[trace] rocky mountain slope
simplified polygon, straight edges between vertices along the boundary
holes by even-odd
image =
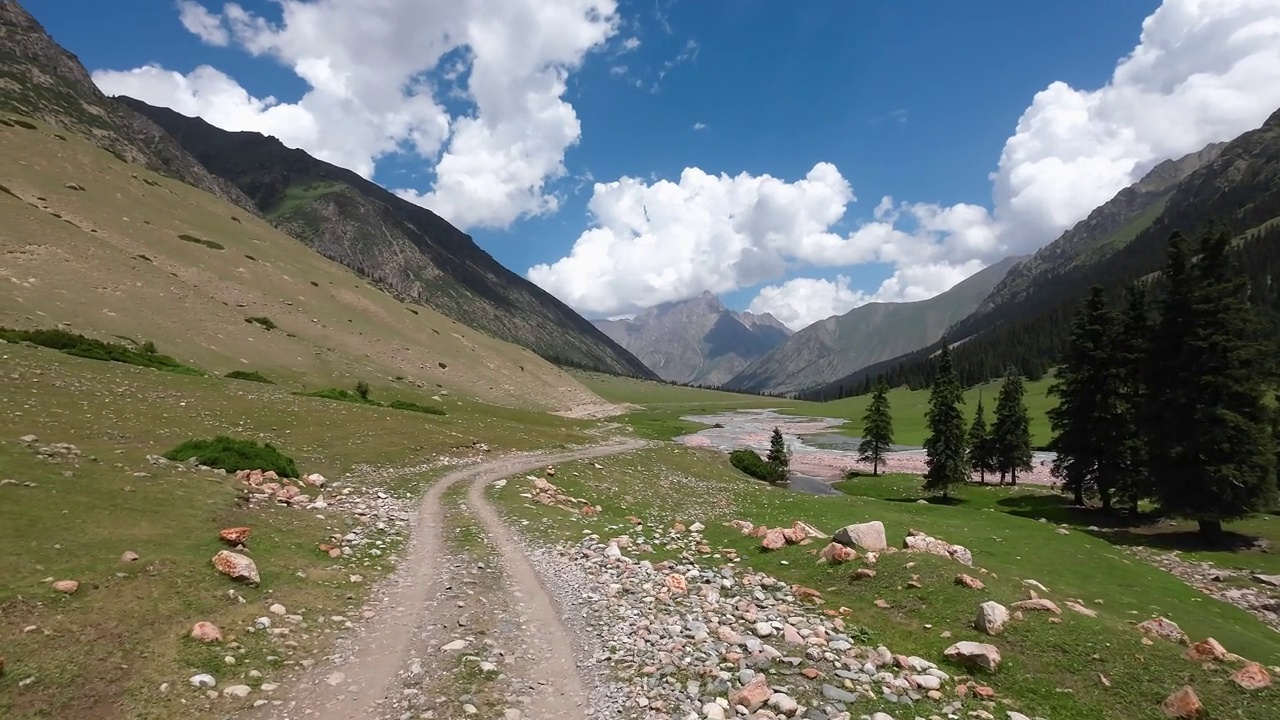
[[[640,361],[559,300],[526,279],[505,268],[474,243],[471,238],[429,210],[409,202],[347,170],[316,159],[301,150],[287,148],[276,139],[251,132],[227,132],[194,118],[128,98],[118,98],[119,103],[156,122],[214,174],[238,186],[268,220],[325,256],[351,268],[403,299],[428,304],[458,321],[502,339],[524,345],[548,359],[590,369],[649,378],[655,377]]]
[[[567,373],[520,346],[486,336],[427,307],[403,304],[341,265],[323,257],[256,216],[213,195],[119,159],[83,139],[40,121],[17,123],[0,112],[0,287],[0,326],[33,329],[59,327],[108,341],[155,342],[161,351],[210,374],[255,370],[282,385],[351,388],[358,379],[371,383],[379,396],[448,403],[460,398],[542,410],[571,411],[600,402]]]
[[[874,363],[929,345],[940,338],[947,329],[973,311],[1000,281],[1025,258],[1011,257],[998,262],[968,278],[946,292],[927,300],[909,303],[869,303],[841,315],[822,320],[803,329],[752,363],[725,385],[727,389],[786,394],[824,385]]]
[[[966,326],[980,322],[981,318],[1002,306],[1021,301],[1038,285],[1077,266],[1099,261],[1130,242],[1158,217],[1181,180],[1218,157],[1227,143],[1213,143],[1200,150],[1175,160],[1168,160],[1157,165],[1138,182],[1122,190],[1113,198],[1093,211],[1083,220],[1009,273],[1006,277],[965,321]]]
[[[1212,230],[1223,230],[1237,236],[1236,258],[1251,282],[1251,301],[1257,304],[1274,327],[1280,329],[1280,296],[1273,279],[1280,270],[1280,247],[1274,243],[1280,223],[1280,111],[1276,111],[1259,127],[1223,144],[1211,145],[1199,152],[1155,168],[1137,184],[1122,191],[1029,260],[1026,271],[1014,270],[975,314],[960,322],[944,339],[956,347],[953,358],[963,383],[974,384],[1001,375],[1010,364],[1031,377],[1040,377],[1056,363],[1077,305],[1091,285],[1101,285],[1117,302],[1126,288],[1136,281],[1153,278],[1164,265],[1169,238],[1175,231],[1192,238]],[[923,387],[929,375],[929,359],[941,345],[936,344],[864,369],[809,394],[813,398],[832,398],[844,387],[862,386],[867,376],[885,375],[891,383]]]
[[[254,206],[234,185],[214,176],[152,122],[122,107],[101,93],[77,58],[54,42],[39,23],[17,3],[0,0],[0,110],[40,119],[86,138],[123,161],[133,163],[201,189],[248,210]]]
[[[714,294],[704,292],[694,298],[652,307],[631,320],[598,320],[595,325],[634,354],[663,379],[687,384],[720,385],[734,376],[752,360],[764,354],[791,335],[789,329],[770,314],[759,315],[728,310]]]

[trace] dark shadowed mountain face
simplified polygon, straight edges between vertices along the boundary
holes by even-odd
[[[596,325],[639,358],[663,379],[689,384],[720,385],[748,364],[790,335],[790,331],[772,316],[729,311],[714,294],[705,292],[688,300],[660,305],[645,311],[631,320],[599,320]]]
[[[196,187],[252,211],[254,206],[235,186],[213,175],[155,124],[102,94],[77,58],[53,41],[40,24],[17,3],[0,1],[0,109],[38,119],[84,137],[125,162],[136,164]]]
[[[549,293],[499,264],[465,234],[431,211],[407,201],[349,171],[324,162],[258,133],[223,131],[203,121],[122,96],[118,102],[155,122],[213,173],[238,187],[268,220],[325,256],[347,266],[403,299],[427,304],[460,322],[494,336],[524,346],[551,360],[611,373],[655,377],[638,359]]]
[[[801,330],[744,369],[727,383],[727,388],[784,395],[824,385],[874,363],[926,346],[940,338],[949,327],[970,313],[1022,258],[1007,258],[981,271],[934,298],[912,303],[871,303],[813,324]]]

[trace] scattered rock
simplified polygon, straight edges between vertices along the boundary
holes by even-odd
[[[1097,617],[1097,612],[1076,601],[1069,600],[1063,603],[1069,609],[1077,613],[1090,617]]]
[[[232,527],[222,529],[219,533],[220,539],[232,545],[242,545],[246,544],[251,534],[251,529],[248,527]]]
[[[1031,610],[1049,612],[1055,615],[1061,614],[1061,609],[1054,603],[1048,599],[1039,598],[1012,603],[1011,607],[1018,610]]]
[[[887,549],[887,543],[885,529],[883,523],[879,521],[872,521],[862,523],[850,524],[837,531],[832,538],[834,542],[853,548],[854,547],[869,551],[882,551]]]
[[[53,582],[51,586],[54,591],[65,594],[74,594],[78,590],[80,583],[74,580],[58,580],[60,581]]]
[[[857,552],[852,548],[848,546],[834,542],[831,542],[819,552],[819,558],[821,562],[827,562],[834,565],[839,564],[857,559]]]
[[[137,552],[131,551],[126,551],[121,555],[120,560],[121,562],[126,563],[136,562],[140,557]]]
[[[252,690],[251,686],[245,685],[231,685],[222,690],[223,697],[234,698],[238,698],[242,699],[248,697]]]
[[[997,635],[1001,633],[1010,618],[1009,610],[999,603],[994,601],[988,601],[981,604],[975,623],[975,628],[982,633],[989,635]]]
[[[904,540],[903,549],[909,552],[923,552],[951,558],[967,566],[972,566],[972,556],[970,551],[965,547],[948,543],[913,529]]]
[[[68,182],[64,184],[64,188],[76,191],[85,191],[85,188],[81,185],[77,183],[73,182]]]
[[[189,678],[189,683],[193,686],[199,688],[211,688],[216,686],[216,680],[212,675],[206,674],[198,674]]]
[[[761,673],[756,675],[747,683],[730,694],[729,701],[731,705],[740,705],[753,712],[770,699],[772,690],[765,675]]]
[[[1259,690],[1271,686],[1271,677],[1268,671],[1261,665],[1255,662],[1251,662],[1232,675],[1232,680],[1240,687],[1249,691]]]
[[[464,650],[468,645],[467,641],[462,639],[458,639],[441,646],[440,650],[448,652]]]
[[[189,636],[201,642],[214,642],[222,640],[222,634],[219,628],[207,621],[199,621],[193,626]]]
[[[1168,718],[1183,719],[1199,717],[1203,709],[1203,705],[1191,686],[1187,685],[1181,688],[1170,695],[1162,702],[1161,709]]]
[[[1251,578],[1255,581],[1265,585],[1280,588],[1280,575],[1252,574]]]
[[[1224,660],[1228,654],[1225,648],[1215,639],[1211,637],[1192,644],[1185,654],[1186,658],[1195,662],[1216,661]]]
[[[788,543],[782,529],[769,529],[761,540],[761,548],[765,550],[777,550],[785,546]]]
[[[239,553],[223,550],[213,556],[212,562],[217,571],[235,580],[243,581],[252,586],[257,586],[260,582],[259,572],[253,560]]]
[[[988,644],[969,641],[962,641],[952,645],[944,651],[944,655],[950,660],[969,667],[975,667],[990,671],[996,670],[1001,662],[1000,651],[994,646]]]
[[[1162,617],[1157,617],[1145,621],[1137,625],[1137,629],[1145,635],[1185,645],[1189,644],[1189,639],[1185,632],[1174,622]]]
[[[982,581],[967,574],[961,573],[955,579],[955,583],[968,588],[980,590],[986,588]]]

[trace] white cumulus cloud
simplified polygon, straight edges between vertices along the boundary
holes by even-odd
[[[582,135],[575,109],[564,98],[568,75],[618,31],[616,0],[565,0],[551,4],[532,0],[468,0],[426,4],[412,0],[278,0],[282,18],[277,24],[230,2],[217,13],[191,0],[178,2],[182,24],[210,45],[234,43],[253,55],[268,57],[286,66],[307,83],[308,91],[293,102],[253,96],[231,77],[204,66],[184,75],[156,66],[94,73],[95,82],[108,94],[126,94],[203,118],[226,129],[266,132],[322,158],[371,177],[381,157],[407,152],[436,176],[431,188],[398,190],[462,227],[504,227],[522,217],[552,212],[559,206],[546,183],[564,174],[563,155]],[[464,98],[467,110],[451,114],[440,98]]]
[[[187,30],[201,38],[205,43],[215,46],[225,46],[229,44],[230,38],[229,33],[219,16],[212,13],[202,5],[194,0],[178,0],[176,4],[179,10],[180,21]]]
[[[1233,137],[1257,126],[1280,105],[1280,0],[1167,0],[1143,23],[1138,45],[1118,63],[1109,81],[1097,89],[1080,89],[1055,81],[1034,97],[1006,143],[992,175],[992,207],[880,201],[871,221],[845,233],[831,230],[853,200],[853,191],[833,164],[821,163],[805,179],[788,183],[765,175],[711,176],[696,168],[686,168],[678,182],[627,179],[597,184],[590,206],[592,226],[579,237],[567,257],[529,269],[528,277],[590,315],[623,312],[708,291],[723,292],[779,279],[789,268],[825,268],[824,275],[863,263],[888,263],[893,274],[877,288],[851,288],[848,281],[801,278],[763,288],[751,309],[772,312],[793,328],[869,300],[919,300],[938,294],[989,263],[1045,245],[1160,162]]]

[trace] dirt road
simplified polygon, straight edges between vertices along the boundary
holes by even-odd
[[[516,640],[528,656],[526,681],[540,689],[523,712],[531,720],[586,717],[588,702],[570,638],[538,576],[484,496],[485,483],[551,464],[628,452],[645,446],[643,441],[631,440],[604,444],[573,452],[499,459],[452,473],[434,484],[424,496],[404,560],[382,592],[375,614],[334,661],[316,665],[288,693],[288,699],[280,705],[265,705],[249,717],[297,720],[366,720],[395,715],[389,695],[407,671],[406,665],[413,649],[424,665],[445,659],[439,648],[453,639],[458,618],[476,608],[463,608],[448,580],[455,565],[445,545],[441,497],[449,487],[464,481],[472,482],[468,503],[500,552],[512,597],[505,599],[510,611],[519,612],[522,637]],[[414,667],[412,672],[431,675],[433,669]]]

